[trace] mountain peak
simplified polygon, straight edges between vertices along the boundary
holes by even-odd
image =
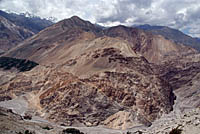
[[[88,21],[84,20],[78,16],[71,16],[73,17],[63,20],[63,21],[68,23],[80,24],[80,23],[84,24],[82,23],[91,23]],[[62,22],[62,21],[61,21],[61,22]]]
[[[73,16],[69,19],[78,20],[82,20],[80,17],[75,15],[76,16]]]
[[[101,31],[101,29],[102,28],[98,27],[90,22],[86,20],[84,20],[77,16],[72,16],[72,17],[61,21],[58,23],[56,24],[62,26],[63,29],[67,30],[68,28],[72,29],[70,28],[79,28],[83,30],[88,32],[89,31],[93,31],[91,32],[97,33]]]
[[[82,25],[88,23],[90,23],[92,25],[89,21],[86,21],[77,16],[72,16],[71,18],[65,19],[60,22],[63,23],[73,25]]]

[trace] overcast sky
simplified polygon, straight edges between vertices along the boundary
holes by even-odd
[[[71,16],[76,15],[82,18],[90,21],[96,23],[102,24],[108,26],[121,24],[128,25],[148,24],[153,25],[160,25],[169,26],[173,28],[176,28],[193,36],[200,37],[200,0],[0,0],[0,9],[8,10],[19,13],[28,12],[41,17],[54,17],[59,20],[71,17]]]

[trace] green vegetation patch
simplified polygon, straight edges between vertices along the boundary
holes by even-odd
[[[46,127],[43,127],[43,129],[48,130],[54,129],[48,126],[44,126]]]
[[[73,128],[68,128],[63,130],[63,134],[85,134],[82,132],[80,132],[80,130]]]
[[[0,57],[0,68],[3,68],[5,70],[10,70],[11,68],[15,68],[19,70],[21,72],[30,71],[30,70],[40,64],[38,64],[38,63],[24,59],[19,59],[7,57]]]

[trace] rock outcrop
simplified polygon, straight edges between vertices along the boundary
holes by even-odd
[[[147,61],[141,58],[122,57],[124,56],[116,53],[113,57],[122,71],[107,71],[96,74],[93,74],[86,78],[80,78],[67,72],[65,67],[55,67],[57,68],[37,66],[31,71],[19,74],[12,80],[1,87],[1,91],[2,97],[8,96],[11,98],[25,94],[29,94],[28,100],[30,103],[30,107],[36,110],[36,112],[45,118],[52,121],[68,125],[79,126],[91,126],[104,125],[108,127],[119,129],[125,129],[139,124],[150,125],[152,121],[158,118],[164,113],[168,113],[172,110],[172,106],[174,102],[174,96],[171,88],[168,83],[165,82],[155,75]],[[114,121],[110,119],[121,120],[114,115],[117,114],[123,116],[123,113],[127,113],[127,116],[131,115],[131,118],[120,123],[115,126],[110,125]],[[129,120],[135,124],[126,123],[130,121]],[[117,66],[115,70],[118,70]],[[128,124],[125,127],[124,124]]]

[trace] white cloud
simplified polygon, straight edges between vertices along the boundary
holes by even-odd
[[[89,20],[93,22],[100,23],[106,25],[113,25],[122,24],[126,25],[145,24],[147,23],[153,25],[163,25],[168,26],[182,30],[189,29],[189,34],[194,36],[200,34],[200,26],[199,28],[200,16],[199,14],[200,10],[200,4],[199,0],[0,0],[0,9],[5,9],[10,10],[16,12],[29,12],[36,15],[43,17],[55,17],[59,20],[63,19],[68,18],[74,15],[77,15],[84,19]]]

